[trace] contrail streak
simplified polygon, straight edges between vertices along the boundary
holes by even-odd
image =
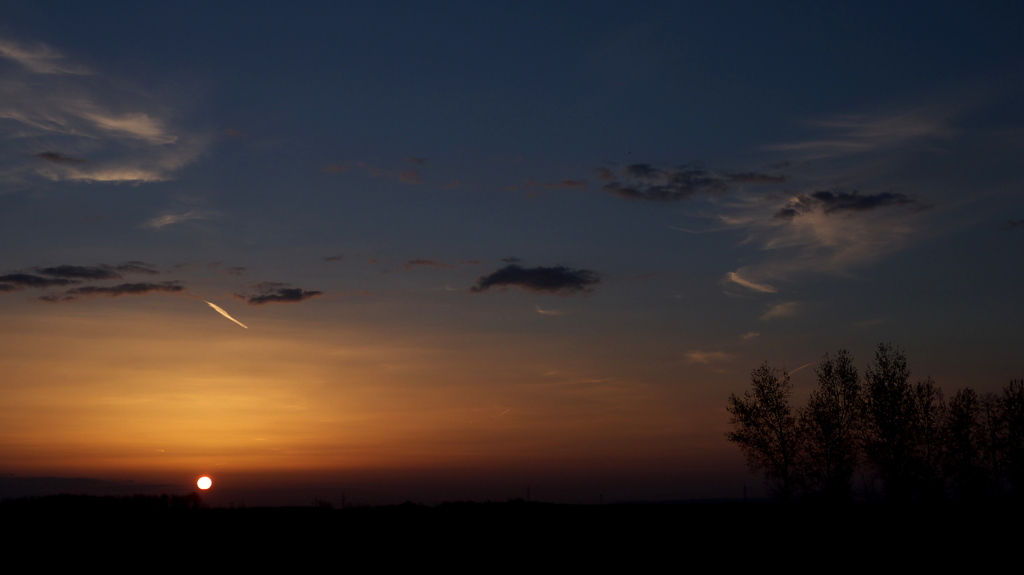
[[[814,365],[815,362],[811,362],[803,365],[789,372],[790,376],[791,375],[807,367]]]
[[[206,303],[226,318],[234,322],[240,326],[247,329],[249,328],[240,322],[232,317],[224,310],[218,306],[210,302],[203,300]]]

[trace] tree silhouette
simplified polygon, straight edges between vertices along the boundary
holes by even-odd
[[[769,491],[784,501],[792,500],[796,492],[798,440],[797,424],[789,403],[792,388],[788,371],[772,369],[766,362],[751,373],[752,389],[745,392],[742,398],[730,394],[727,409],[731,416],[730,423],[735,430],[726,434],[727,438],[738,445],[746,457],[751,472],[763,471]]]
[[[906,358],[903,352],[887,344],[879,344],[873,364],[869,365],[865,375],[865,392],[866,418],[865,449],[867,458],[883,483],[886,497],[890,499],[903,499],[909,497],[910,487],[911,436],[913,407]]]
[[[1020,496],[1024,493],[1024,380],[1013,380],[1003,389],[1003,394],[1000,398],[999,415],[1000,428],[998,447],[1006,477],[1015,495]]]
[[[944,445],[942,436],[944,427],[945,407],[941,391],[930,378],[910,386],[906,357],[902,351],[887,344],[879,344],[874,361],[865,373],[866,387],[865,451],[869,462],[875,470],[883,484],[886,498],[895,501],[923,498],[934,499],[942,497],[944,491],[942,467]]]
[[[910,436],[910,445],[911,496],[930,499],[941,499],[944,495],[944,476],[942,466],[945,448],[944,430],[946,418],[946,409],[941,390],[930,377],[917,383],[911,389],[912,404]]]
[[[988,424],[993,421],[986,417],[986,403],[981,400],[973,389],[966,388],[958,391],[947,404],[946,432],[946,461],[945,467],[946,475],[950,478],[954,495],[960,499],[974,499],[985,495],[990,478],[990,471],[986,466],[991,449],[990,442],[992,436]]]
[[[949,496],[970,502],[1011,493],[1017,497],[1024,495],[1024,380],[1011,380],[1001,394],[978,395],[973,389],[961,389],[947,403],[938,385],[929,377],[911,385],[905,352],[888,344],[879,344],[873,362],[868,365],[861,383],[849,352],[840,349],[833,358],[826,354],[815,370],[818,384],[795,417],[789,402],[792,390],[788,372],[771,368],[767,361],[751,373],[752,387],[741,397],[730,395],[727,408],[733,430],[725,436],[740,447],[752,472],[764,472],[768,492],[787,502],[802,494],[807,500],[849,502],[854,498],[852,479],[862,461],[882,486],[885,499],[893,502],[939,500]]]
[[[839,350],[833,359],[826,355],[815,371],[818,381],[818,386],[809,397],[806,407],[799,413],[799,433],[801,441],[800,462],[802,473],[811,489],[819,492],[822,498],[832,501],[849,501],[852,497],[852,479],[858,462],[860,449],[860,436],[863,408],[859,378],[852,358],[846,350]]]

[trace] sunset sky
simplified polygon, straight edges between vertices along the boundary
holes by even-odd
[[[965,386],[991,392],[1024,375],[1024,33],[1024,4],[1011,2],[590,2],[84,3],[10,1],[0,5],[0,481],[37,494],[66,478],[83,478],[96,490],[187,491],[200,474],[214,477],[209,502],[308,503],[312,498],[367,503],[523,497],[571,502],[734,497],[761,492],[737,448],[727,442],[726,398],[747,388],[750,372],[764,361],[792,370],[797,404],[814,386],[813,365],[827,352],[848,348],[862,371],[880,341],[905,349],[914,379],[932,376],[948,395]]]

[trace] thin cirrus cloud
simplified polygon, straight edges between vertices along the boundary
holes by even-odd
[[[0,39],[0,56],[17,63],[36,74],[66,74],[85,75],[90,74],[89,69],[83,66],[68,62],[65,56],[53,48],[41,43],[29,46],[7,39]]]
[[[32,176],[54,181],[145,183],[170,180],[176,172],[196,159],[205,147],[206,138],[186,131],[172,123],[172,113],[165,105],[138,89],[125,89],[123,83],[95,81],[101,74],[76,64],[57,50],[44,44],[26,45],[0,38],[0,60],[14,65],[0,66],[0,118],[8,121],[9,128],[0,139],[0,156],[7,158],[0,165],[8,184],[19,183]],[[26,157],[25,148],[36,151]]]
[[[720,351],[710,351],[694,350],[686,353],[686,357],[688,361],[693,363],[708,364],[715,362],[721,362],[730,360],[733,355]]]
[[[516,263],[512,263],[478,279],[477,284],[469,289],[473,292],[484,292],[493,287],[505,287],[514,286],[538,293],[549,293],[561,295],[571,295],[577,293],[589,293],[594,285],[600,282],[600,275],[593,271],[584,269],[572,269],[564,266],[524,268]]]
[[[729,272],[726,276],[726,281],[733,283],[752,290],[763,293],[776,293],[778,290],[773,286],[767,284],[754,282],[746,279],[736,272]]]
[[[403,267],[407,270],[417,267],[428,267],[438,269],[450,268],[450,265],[435,260],[423,259],[414,259],[406,262]]]
[[[761,319],[767,321],[780,318],[791,317],[797,315],[799,311],[799,304],[796,302],[785,302],[771,306],[761,317]]]
[[[772,145],[767,149],[793,153],[803,159],[815,159],[866,153],[903,146],[915,140],[926,138],[947,138],[955,134],[942,116],[921,111],[912,111],[903,113],[847,116],[810,123],[832,133],[833,137]]]
[[[910,204],[919,205],[915,200],[875,201],[875,197],[866,197],[873,207],[849,205],[829,211],[822,202],[796,197],[781,204],[761,198],[749,198],[739,209],[754,217],[735,218],[735,224],[725,224],[726,228],[744,230],[747,235],[746,242],[759,245],[762,256],[760,261],[742,267],[726,275],[723,281],[763,293],[776,293],[774,283],[809,271],[846,274],[851,269],[900,250],[918,229],[922,210],[897,209]]]
[[[262,282],[252,286],[256,293],[238,293],[234,295],[250,305],[262,305],[270,303],[299,303],[322,294],[322,292],[288,287],[288,284],[273,282]]]
[[[926,156],[937,140],[953,138],[956,134],[941,115],[916,112],[883,115],[844,117],[814,124],[834,134],[829,137],[772,146],[771,150],[791,153],[786,193],[760,194],[744,188],[715,204],[717,230],[738,230],[746,233],[744,244],[759,246],[760,259],[728,273],[722,282],[764,293],[776,293],[775,282],[810,272],[848,274],[853,269],[900,251],[922,232],[931,203],[901,189],[918,190],[921,183],[907,179],[906,159]]]
[[[149,219],[142,226],[155,229],[161,229],[167,226],[181,223],[192,220],[203,219],[207,219],[215,214],[211,212],[195,210],[191,210],[186,212],[177,214],[169,213]]]

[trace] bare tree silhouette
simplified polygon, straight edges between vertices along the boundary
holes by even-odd
[[[998,448],[1006,477],[1015,495],[1020,496],[1024,493],[1024,380],[1013,380],[1003,389],[1003,394],[1000,398],[999,419],[1001,429],[999,435]]]
[[[751,373],[752,389],[745,392],[742,398],[730,394],[727,407],[734,430],[726,434],[728,440],[737,444],[745,455],[751,472],[763,471],[769,491],[784,501],[791,501],[796,494],[797,474],[798,433],[796,419],[788,402],[793,389],[786,369],[778,370],[771,368],[766,362]]]
[[[909,497],[911,472],[908,465],[911,459],[911,438],[913,402],[909,383],[909,371],[904,353],[888,344],[879,344],[875,359],[865,372],[866,390],[866,419],[865,448],[867,459],[883,483],[886,497],[890,499],[903,499]]]
[[[859,378],[852,358],[846,350],[839,350],[833,359],[827,354],[815,370],[819,384],[809,397],[806,407],[799,412],[800,457],[801,475],[806,478],[807,486],[822,498],[829,501],[850,501],[852,497],[852,479],[859,459],[863,408]]]
[[[888,344],[879,344],[873,362],[867,366],[862,383],[849,352],[840,349],[834,357],[826,354],[815,370],[819,384],[795,417],[789,402],[792,390],[788,372],[771,368],[767,361],[751,373],[752,387],[741,397],[730,395],[727,408],[733,430],[725,436],[740,447],[752,472],[763,472],[769,492],[787,502],[799,496],[811,501],[849,502],[854,498],[853,477],[861,464],[871,473],[865,474],[864,496],[873,498],[875,480],[880,483],[886,501],[937,501],[949,496],[962,501],[978,501],[1011,493],[1019,498],[1024,492],[1024,380],[1011,380],[1002,393],[980,396],[970,388],[959,390],[947,403],[939,386],[929,377],[911,385],[905,352]]]
[[[958,499],[975,499],[986,495],[995,470],[987,466],[993,446],[991,442],[993,435],[990,426],[996,420],[989,417],[991,401],[983,401],[973,389],[965,388],[958,391],[948,402],[945,433],[946,449],[945,474],[950,479],[953,493]]]
[[[945,448],[944,431],[946,416],[946,407],[941,390],[930,377],[912,386],[912,414],[910,434],[911,448],[911,495],[919,498],[940,499],[944,497],[944,476],[942,466]]]

